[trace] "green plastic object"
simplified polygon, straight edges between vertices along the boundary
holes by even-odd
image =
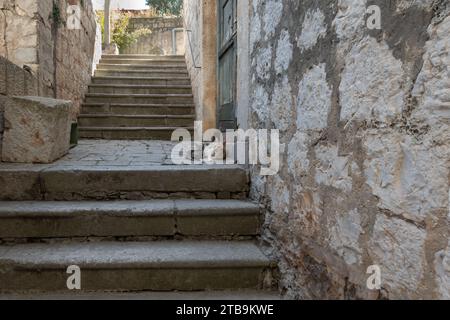
[[[78,124],[77,122],[73,122],[71,125],[70,143],[71,147],[72,148],[78,145],[79,134],[78,133]]]

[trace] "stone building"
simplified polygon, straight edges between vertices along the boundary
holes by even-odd
[[[282,146],[280,172],[274,176],[261,177],[257,167],[252,169],[252,198],[260,202],[265,210],[264,239],[274,250],[270,253],[280,261],[281,287],[291,298],[450,298],[449,188],[450,148],[450,81],[449,77],[450,55],[450,9],[448,1],[363,0],[295,1],[285,0],[213,1],[185,0],[185,28],[192,30],[193,50],[185,49],[194,91],[198,119],[203,119],[207,126],[279,129]],[[381,268],[381,290],[367,290],[368,268],[375,265]],[[380,9],[381,27],[376,28],[377,9]]]

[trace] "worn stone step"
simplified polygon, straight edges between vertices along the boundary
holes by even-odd
[[[152,200],[150,201],[83,201],[67,202],[63,201],[53,202],[42,201],[22,202],[0,202],[0,239],[33,238],[114,237],[129,237],[158,236],[163,237],[186,236],[257,236],[260,226],[260,216],[259,207],[251,202],[234,200]]]
[[[0,200],[5,201],[38,200],[113,200],[117,199],[128,200],[140,200],[160,198],[211,198],[221,193],[228,194],[228,197],[245,196],[249,188],[248,170],[240,166],[226,165],[221,166],[195,165],[184,166],[168,165],[152,165],[149,158],[149,165],[135,166],[124,165],[104,166],[39,165],[0,165]],[[146,163],[146,158],[141,160]]]
[[[169,86],[163,85],[142,85],[106,84],[90,84],[89,87],[89,93],[116,94],[192,94],[192,89],[190,85],[173,85]]]
[[[79,127],[79,137],[86,139],[96,139],[119,140],[160,140],[167,141],[171,140],[172,134],[176,129],[184,128],[193,133],[194,127]]]
[[[95,72],[96,77],[108,76],[123,77],[162,77],[181,78],[185,78],[189,76],[187,70],[178,71],[170,70],[163,70],[159,69],[155,70],[105,70],[98,70],[98,68]]]
[[[95,115],[81,114],[78,119],[79,125],[82,127],[179,127],[192,127],[196,116],[190,115],[184,116],[178,115],[174,116],[170,115],[117,115],[99,114]]]
[[[151,65],[123,64],[101,63],[97,65],[97,70],[113,70],[136,71],[142,71],[149,72],[160,71],[183,72],[187,72],[187,67],[179,64],[155,64]]]
[[[94,103],[127,104],[193,104],[193,94],[116,94],[94,93],[89,93],[85,95],[85,103]]]
[[[158,77],[99,77],[92,77],[92,84],[115,85],[158,85],[163,86],[182,85],[186,85],[186,86],[190,85],[190,80],[188,77],[184,78]]]
[[[283,300],[283,296],[276,290],[240,290],[201,291],[187,292],[179,292],[175,291],[167,292],[149,291],[133,292],[114,292],[108,291],[80,292],[67,292],[67,290],[59,292],[43,293],[14,293],[0,294],[0,300],[79,300],[139,300],[143,301],[148,300],[190,300],[213,301],[217,300],[238,301],[266,301]]]
[[[163,59],[145,59],[123,58],[111,58],[103,58],[100,60],[100,64],[112,64],[135,65],[158,66],[181,66],[185,67],[186,65],[185,60],[175,59],[169,59],[171,60]]]
[[[263,289],[266,283],[271,283],[274,263],[269,260],[253,242],[201,241],[155,241],[153,242],[109,242],[54,244],[29,244],[10,246],[0,246],[0,281],[2,291],[26,291],[33,290],[42,291],[67,290],[67,267],[75,265],[81,269],[81,288],[86,291],[99,290],[127,291],[131,290],[168,291],[174,290],[185,291],[241,289]]]
[[[154,60],[152,59],[159,60],[163,60],[167,61],[176,60],[180,60],[185,61],[185,57],[182,55],[156,55],[136,54],[126,54],[112,55],[104,54],[101,58],[108,59],[135,59]]]
[[[82,106],[82,114],[110,114],[119,115],[123,114],[130,115],[193,115],[195,111],[195,106],[192,104],[119,104],[112,104],[104,103],[106,104],[96,103],[83,103]]]

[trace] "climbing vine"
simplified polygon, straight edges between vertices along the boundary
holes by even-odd
[[[137,41],[141,37],[150,34],[151,30],[147,28],[139,28],[130,32],[129,27],[130,15],[125,12],[120,12],[118,17],[111,19],[111,42],[116,44],[120,51],[128,47]],[[99,12],[99,19],[102,29],[102,35],[105,35],[104,29],[105,21],[103,12]]]
[[[158,14],[163,15],[172,15],[177,16],[181,15],[182,10],[183,6],[183,1],[181,0],[146,0],[146,4],[148,5],[155,10]]]

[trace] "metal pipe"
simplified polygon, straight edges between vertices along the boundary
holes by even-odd
[[[176,28],[172,29],[172,51],[173,55],[176,55],[177,51],[177,47],[176,34],[178,32],[183,32],[184,30],[184,28]]]
[[[194,67],[195,68],[199,69],[203,67],[199,66],[198,67],[195,61],[195,57],[193,51],[191,40],[189,34],[192,33],[192,30],[186,30],[186,32],[189,44],[191,55]]]
[[[104,7],[104,33],[105,31],[104,39],[104,43],[106,50],[110,45],[111,38],[110,33],[110,0],[105,0]]]

